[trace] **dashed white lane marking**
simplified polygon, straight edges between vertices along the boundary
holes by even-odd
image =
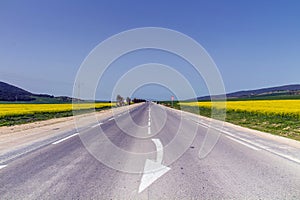
[[[248,147],[254,150],[258,151],[261,150],[253,146],[239,140],[229,136],[225,136],[228,138],[236,142]]]
[[[4,168],[8,165],[0,165],[0,169]]]
[[[151,113],[150,115],[151,110],[149,106],[149,110],[147,111],[149,111],[148,116],[148,134],[151,134]]]
[[[79,134],[77,133],[74,134],[62,139],[52,143],[52,144],[56,145],[54,144],[58,144],[62,142],[75,136]]]
[[[90,127],[92,128],[99,127],[97,126],[104,124],[101,122],[98,124],[96,124]]]
[[[110,118],[110,119],[107,120],[109,121],[114,120],[114,118]]]

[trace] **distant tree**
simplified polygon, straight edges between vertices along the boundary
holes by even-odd
[[[117,106],[122,106],[124,101],[123,97],[121,95],[117,95],[116,99],[117,103]]]
[[[131,100],[128,96],[126,99],[127,104],[130,105],[131,104]]]
[[[133,101],[135,103],[146,102],[146,100],[144,99],[140,99],[134,98]]]

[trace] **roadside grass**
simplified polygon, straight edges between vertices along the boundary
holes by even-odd
[[[277,135],[289,138],[300,141],[300,121],[299,116],[295,115],[280,114],[270,113],[262,113],[244,110],[230,110],[226,109],[226,117],[225,121],[228,122],[245,127]],[[207,117],[211,117],[212,112],[211,108],[199,106],[200,107],[194,106],[184,106],[183,110],[189,112],[201,115]],[[180,102],[174,102],[173,107],[180,110],[181,109]],[[164,102],[161,103],[171,107],[171,102]],[[223,118],[217,114],[213,118],[217,119]]]

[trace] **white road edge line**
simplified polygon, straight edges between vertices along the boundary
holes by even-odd
[[[265,150],[268,148],[266,147],[261,145],[248,140],[237,136],[227,131],[217,128],[215,128],[211,126],[209,127],[210,126],[205,125],[201,123],[197,123],[200,125],[206,128],[210,128],[211,127],[212,128],[216,130],[216,131],[220,131],[222,133],[228,135],[225,137],[230,136],[235,139],[241,141],[245,142],[258,147]]]
[[[300,164],[300,160],[296,158],[294,158],[290,156],[280,153],[270,150],[266,150],[278,156],[282,157],[286,159],[288,159],[297,163]]]
[[[236,136],[233,134],[227,131],[222,130],[217,128],[213,128],[227,135],[231,136],[230,140],[231,139],[235,138],[235,140],[241,143],[242,141],[246,142],[255,146],[254,148],[258,147],[263,150],[267,151],[281,157],[292,161],[300,164],[300,159],[295,158],[285,154],[272,150],[266,146],[253,142],[247,139],[244,139],[240,137]],[[203,124],[198,123],[198,124],[203,126],[204,127],[209,128],[209,127]],[[227,137],[229,138],[230,137],[226,136]]]
[[[254,142],[247,139],[242,138],[231,133],[227,131],[221,130],[223,129],[213,128],[216,130],[221,132],[234,138],[250,144],[260,148],[264,150],[266,150],[269,148],[265,146],[264,145],[260,145],[260,144]]]
[[[261,150],[255,147],[254,146],[256,146],[264,150],[268,149],[267,148],[267,147],[261,145],[253,142],[246,139],[244,139],[233,134],[227,131],[217,128],[215,128],[211,126],[207,126],[206,124],[200,123],[198,121],[198,124],[206,128],[210,128],[210,127],[216,130],[221,132],[222,133],[227,135],[226,137],[230,136],[231,138],[229,139],[234,139],[239,142],[247,145],[250,146],[250,144],[253,145],[255,145],[250,147],[250,148],[252,147],[258,150]],[[248,142],[249,144],[247,144]]]
[[[236,142],[248,147],[254,150],[258,151],[261,150],[253,146],[239,140],[229,136],[225,136],[228,138]]]
[[[238,142],[249,147],[250,148],[257,150],[264,150],[271,153],[286,159],[290,160],[299,164],[300,164],[300,159],[295,158],[291,156],[285,154],[272,150],[266,146],[253,142],[247,139],[244,139],[233,134],[227,131],[209,126],[205,124],[198,121],[192,120],[203,127],[208,128],[212,128],[225,134],[226,137],[236,141],[237,142]],[[204,120],[199,120],[202,121]],[[246,142],[241,142],[244,141]],[[255,146],[250,146],[253,145]],[[257,147],[259,148],[256,148]]]
[[[4,168],[8,165],[0,165],[0,169]]]
[[[197,124],[203,126],[201,127],[209,128],[209,126],[203,124],[198,122],[196,122]]]
[[[52,143],[53,145],[58,144],[62,142],[75,136],[79,134],[80,133],[76,133],[74,134],[69,136],[57,141]]]

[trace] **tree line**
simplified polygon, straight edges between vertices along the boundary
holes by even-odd
[[[131,103],[135,103],[146,102],[146,100],[145,99],[141,99],[135,98],[132,100],[131,98],[127,97],[126,98],[126,99],[121,96],[122,95],[117,95],[116,100],[116,105],[118,106],[131,105]]]

